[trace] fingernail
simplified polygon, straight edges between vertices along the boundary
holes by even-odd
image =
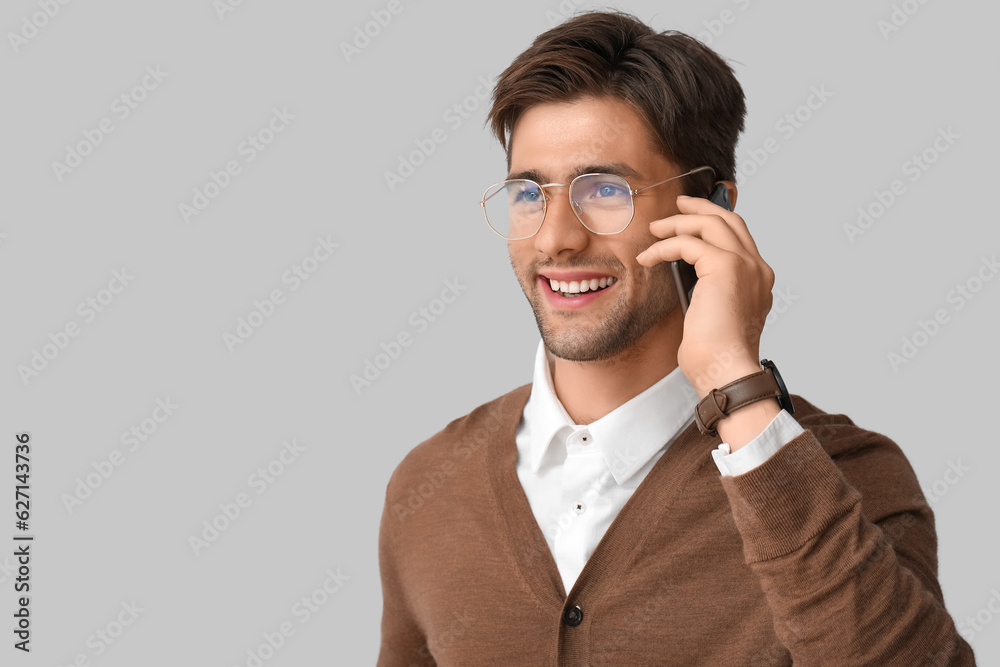
[[[691,198],[690,196],[686,195],[678,195],[678,199],[683,198]]]

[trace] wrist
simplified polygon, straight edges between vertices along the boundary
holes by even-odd
[[[713,383],[717,378],[720,383],[710,388],[697,389],[702,397],[696,409],[695,416],[699,429],[703,434],[718,437],[728,444],[732,453],[758,437],[783,408],[791,414],[794,410],[788,392],[774,363],[766,359],[757,364],[743,359],[728,365],[713,375]]]
[[[752,441],[764,431],[782,409],[776,398],[770,398],[746,405],[733,411],[716,423],[716,430],[721,440],[729,445],[730,453],[734,453]]]
[[[711,391],[722,387],[741,378],[751,375],[760,371],[761,367],[757,360],[750,358],[744,358],[729,364],[713,373],[705,373],[699,376],[700,383],[693,385],[701,400],[706,397]]]

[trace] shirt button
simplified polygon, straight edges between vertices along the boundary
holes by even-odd
[[[579,606],[575,606],[565,610],[563,618],[566,624],[572,627],[578,626],[582,622],[583,616],[583,612]]]
[[[584,503],[580,502],[576,502],[573,506],[574,513],[580,514],[584,513],[586,508]]]

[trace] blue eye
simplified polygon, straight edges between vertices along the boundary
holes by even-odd
[[[522,185],[514,188],[513,196],[510,200],[512,204],[540,204],[543,200],[543,194],[538,188],[532,185],[528,186]]]
[[[621,187],[614,184],[604,183],[597,187],[594,192],[594,196],[599,197],[614,197],[626,195],[624,188]]]

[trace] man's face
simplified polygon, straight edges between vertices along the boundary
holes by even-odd
[[[507,242],[512,266],[534,312],[544,344],[557,357],[575,361],[611,360],[637,344],[648,342],[680,312],[669,264],[662,262],[648,269],[635,262],[636,255],[659,239],[647,229],[650,222],[677,213],[675,202],[683,184],[678,180],[651,189],[634,196],[635,213],[627,229],[616,235],[597,235],[585,228],[573,212],[564,186],[545,188],[549,199],[542,227],[532,238]],[[552,182],[569,184],[576,175],[604,171],[624,177],[634,190],[681,173],[676,166],[653,150],[651,136],[636,112],[614,98],[584,98],[570,103],[546,103],[533,106],[521,115],[512,133],[510,178],[529,178],[543,185]],[[551,279],[568,283],[614,278],[608,287],[565,298],[551,289]]]

